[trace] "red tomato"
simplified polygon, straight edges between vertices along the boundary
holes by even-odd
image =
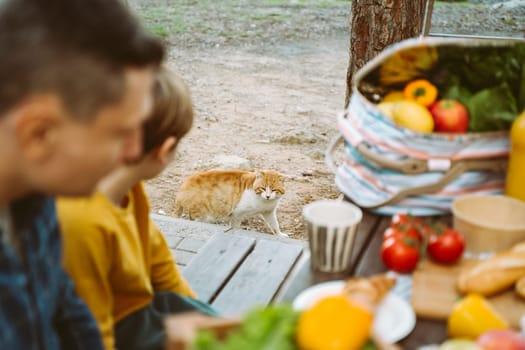
[[[450,264],[456,262],[461,256],[465,247],[465,242],[463,236],[457,231],[445,225],[443,229],[434,230],[430,235],[427,250],[431,258],[433,258],[437,263]]]
[[[419,218],[410,215],[410,214],[399,213],[394,215],[391,220],[390,227],[399,231],[405,233],[405,236],[414,238],[422,242],[422,236],[420,230],[422,226],[422,220]],[[390,235],[391,232],[387,234],[388,228],[385,232],[384,237],[385,238]]]
[[[416,240],[405,237],[396,237],[392,236],[384,240],[381,249],[381,258],[386,267],[396,272],[405,273],[412,271],[416,267],[420,257],[419,244]]]
[[[422,243],[422,237],[418,230],[412,226],[406,226],[401,224],[398,226],[390,226],[384,231],[383,240],[393,237],[399,238],[406,237],[413,239],[417,241],[417,243]]]
[[[402,213],[398,213],[394,215],[393,214],[391,221],[391,226],[396,226],[401,224],[404,225],[414,225],[414,226],[420,223],[421,223],[421,219],[420,219],[409,214]]]

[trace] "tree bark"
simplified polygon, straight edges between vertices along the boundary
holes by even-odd
[[[347,72],[347,87],[345,101],[347,107],[352,91],[352,79],[355,72],[386,47],[394,43],[423,34],[427,34],[430,26],[430,19],[434,0],[353,0],[351,6],[350,25],[350,39],[349,62]],[[425,18],[425,11],[428,7],[427,15]]]

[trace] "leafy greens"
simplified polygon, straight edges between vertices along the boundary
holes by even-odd
[[[445,45],[439,48],[439,61],[438,68],[434,74],[434,79],[440,86],[443,98],[457,99],[467,106],[470,115],[469,130],[474,132],[487,131],[508,130],[512,122],[525,107],[525,43],[514,42],[504,45],[466,47]]]
[[[275,305],[264,308],[257,308],[249,312],[244,319],[240,328],[229,335],[224,342],[220,342],[213,333],[206,331],[200,331],[197,335],[194,345],[194,350],[295,350],[296,348],[294,340],[296,325],[299,315],[290,305],[284,304],[280,305]]]

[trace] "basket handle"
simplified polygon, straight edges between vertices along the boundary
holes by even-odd
[[[355,148],[360,154],[362,156],[367,159],[372,161],[381,167],[389,169],[396,170],[405,174],[418,174],[423,173],[429,170],[427,161],[419,159],[409,158],[401,160],[393,160],[376,153],[372,150],[369,144],[365,142],[360,142]]]
[[[417,195],[437,192],[467,171],[485,170],[501,172],[507,170],[507,156],[487,159],[467,159],[453,162],[451,167],[447,170],[439,180],[432,184],[412,187],[401,190],[380,203],[368,206],[359,204],[360,207],[366,209],[374,209],[395,203],[407,197]],[[392,161],[373,152],[367,144],[360,143],[356,148],[363,157],[371,160],[384,167],[402,172],[408,174],[415,174],[424,172],[428,169],[428,165],[426,161],[415,159],[409,159],[401,161]],[[329,169],[335,174],[337,170],[333,157],[336,148],[344,139],[342,135],[337,135],[330,143],[325,154],[325,161]]]
[[[455,162],[449,170],[435,183],[403,189],[393,195],[382,202],[371,206],[364,206],[360,205],[362,208],[373,209],[392,204],[397,202],[407,197],[423,194],[433,193],[439,191],[466,171],[484,170],[497,171],[505,171],[507,167],[507,158],[493,158],[495,159],[477,160],[464,160]]]
[[[375,153],[366,142],[362,142],[357,145],[355,149],[365,158],[372,161],[381,167],[398,171],[407,174],[419,174],[428,171],[428,164],[426,161],[418,159],[410,158],[402,160],[393,160]],[[330,141],[329,145],[325,154],[325,163],[334,175],[337,170],[333,157],[336,148],[344,139],[342,135],[338,135]]]
[[[335,175],[337,171],[337,167],[333,159],[333,155],[337,146],[343,142],[343,136],[340,134],[332,138],[325,152],[325,163],[329,169]]]

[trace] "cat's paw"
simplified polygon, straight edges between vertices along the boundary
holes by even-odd
[[[285,237],[289,237],[289,234],[281,232],[278,232],[278,236]]]

